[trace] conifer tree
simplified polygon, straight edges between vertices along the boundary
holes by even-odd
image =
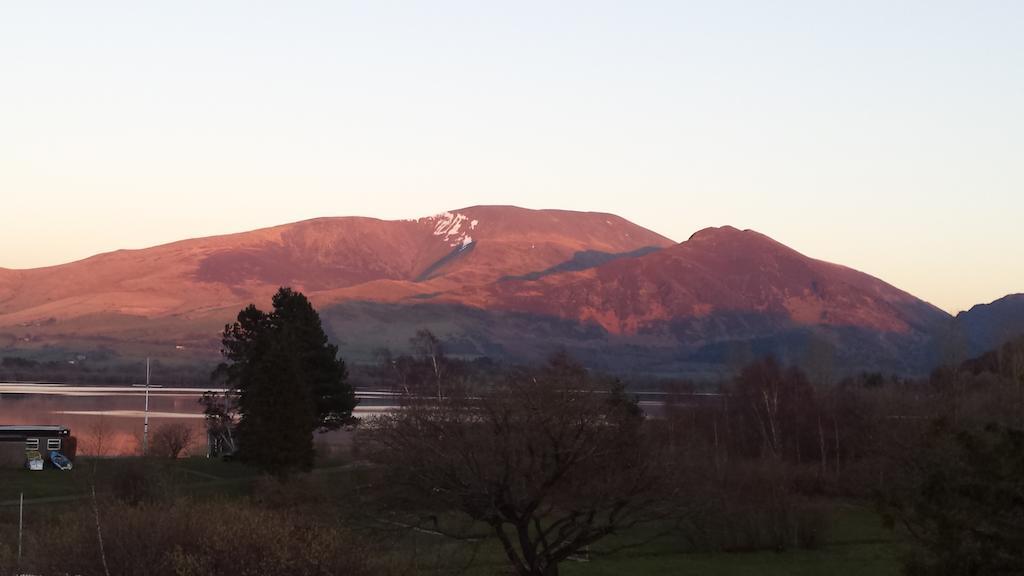
[[[329,343],[318,314],[304,295],[289,288],[281,288],[272,299],[273,311],[266,313],[251,305],[241,311],[233,324],[224,327],[222,355],[229,361],[218,367],[215,376],[224,376],[228,388],[237,392],[240,418],[237,434],[239,459],[283,478],[291,472],[310,469],[313,464],[313,432],[336,429],[349,420],[356,403],[354,393],[348,382],[345,364],[337,355],[337,347]]]

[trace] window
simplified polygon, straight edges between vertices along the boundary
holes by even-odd
[[[58,438],[51,438],[47,440],[46,447],[48,451],[53,450],[59,451],[61,448],[61,440]]]
[[[39,450],[39,438],[31,438],[26,440],[26,450]]]

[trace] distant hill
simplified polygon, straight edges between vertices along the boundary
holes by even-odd
[[[455,354],[489,356],[517,361],[535,359],[561,346],[598,368],[665,374],[714,374],[766,352],[831,373],[868,369],[913,373],[926,372],[936,360],[935,334],[948,330],[953,321],[948,314],[880,280],[845,267],[811,259],[759,233],[727,227],[705,229],[680,244],[611,214],[479,205],[416,220],[388,221],[366,218],[323,218],[238,234],[189,240],[142,250],[119,251],[60,266],[28,270],[0,270],[0,348],[37,351],[85,351],[98,347],[126,354],[187,355],[212,359],[217,351],[219,329],[250,301],[265,306],[276,287],[287,284],[307,293],[321,310],[326,326],[348,359],[370,362],[380,348],[403,349],[417,328],[431,328]]]
[[[1014,294],[1002,298],[988,304],[979,304],[957,315],[956,324],[966,346],[966,353],[972,357],[997,348],[1010,340],[1024,335],[1024,294]]]
[[[998,347],[971,358],[963,362],[959,365],[960,370],[966,371],[976,375],[984,373],[996,374],[1016,381],[1024,375],[1024,336],[1018,336],[1003,343]]]

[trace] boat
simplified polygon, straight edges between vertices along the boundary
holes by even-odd
[[[42,455],[37,450],[26,451],[26,467],[32,471],[38,471],[43,470],[44,462]]]
[[[59,469],[67,471],[72,469],[72,462],[65,456],[61,453],[57,451],[50,451],[50,459],[54,466]]]

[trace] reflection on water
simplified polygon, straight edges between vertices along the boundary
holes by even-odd
[[[62,425],[68,427],[78,440],[78,453],[88,455],[126,455],[139,453],[142,442],[145,401],[145,391],[137,387],[81,387],[54,385],[0,384],[0,425]],[[206,454],[205,423],[199,401],[204,390],[175,388],[151,388],[149,396],[150,435],[163,424],[179,422],[191,427],[196,442],[192,449],[193,454]],[[361,390],[356,392],[360,402],[355,414],[362,417],[391,410],[395,407],[395,397],[389,392]],[[659,417],[665,401],[660,393],[644,393],[639,395],[640,405],[649,416]],[[351,436],[340,431],[319,435],[315,440],[319,445],[338,446],[351,442]],[[719,394],[689,394],[685,405],[700,400],[716,399]]]
[[[53,385],[0,384],[0,425],[64,425],[78,440],[78,454],[107,456],[136,454],[141,451],[144,422],[145,390],[138,388],[114,387],[76,387]],[[149,396],[149,422],[151,435],[163,424],[179,422],[191,427],[196,441],[191,453],[205,454],[206,448],[205,424],[200,403],[203,390],[194,389],[151,388]],[[392,404],[388,394],[367,392],[359,394],[361,402],[356,414],[361,415],[388,410]],[[317,436],[317,443],[335,444],[347,442],[347,434],[329,433]]]
[[[142,442],[145,401],[144,390],[104,388],[91,391],[87,388],[35,387],[0,385],[0,424],[15,425],[55,424],[67,426],[78,440],[79,454],[122,455],[138,453]],[[199,400],[202,391],[186,392],[163,392],[151,391],[149,402],[151,435],[161,425],[172,422],[181,422],[192,428],[199,453],[205,452],[205,425]]]

